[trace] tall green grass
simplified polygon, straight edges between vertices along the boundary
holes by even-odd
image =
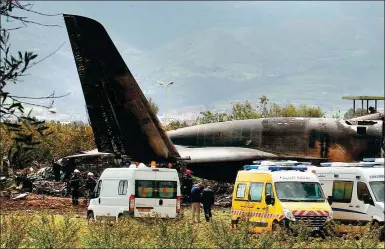
[[[325,238],[316,238],[310,237],[310,231],[306,224],[297,223],[293,225],[293,231],[289,231],[283,228],[279,228],[275,231],[258,234],[249,234],[250,223],[242,219],[235,230],[231,228],[229,213],[215,210],[213,221],[205,222],[203,218],[201,223],[195,224],[190,222],[190,213],[186,211],[183,218],[176,219],[144,218],[137,218],[123,217],[116,221],[107,220],[88,222],[83,218],[74,218],[76,215],[56,215],[48,213],[37,213],[29,216],[24,213],[14,213],[1,216],[1,248],[20,248],[24,247],[35,248],[267,248],[384,248],[384,244],[378,241],[379,228],[368,226],[358,234],[354,235],[350,234],[342,235],[335,233],[333,225],[328,225]]]

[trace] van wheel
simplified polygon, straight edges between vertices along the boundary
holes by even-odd
[[[117,218],[118,221],[122,219],[123,215],[121,212],[119,215],[118,213],[118,220]]]
[[[381,242],[385,241],[385,227],[383,227],[380,232],[380,234],[379,238],[380,242]]]
[[[272,224],[272,232],[273,232],[277,231],[280,224],[279,223],[277,220],[274,220]]]
[[[89,211],[87,214],[87,219],[88,223],[94,221],[95,220],[93,211]]]
[[[378,221],[376,220],[374,220],[372,224],[372,228],[373,227],[376,229],[380,229],[379,240],[381,242],[383,242],[385,239],[385,226],[381,228],[381,227]]]

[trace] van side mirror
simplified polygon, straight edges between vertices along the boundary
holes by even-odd
[[[327,200],[330,206],[331,204],[332,206],[333,201],[332,196],[328,196],[327,199]]]
[[[266,194],[265,199],[265,203],[268,205],[273,205],[274,203],[274,199],[270,194]]]
[[[369,204],[373,205],[374,204],[372,199],[370,195],[366,193],[362,195],[362,199],[364,203],[365,204]]]

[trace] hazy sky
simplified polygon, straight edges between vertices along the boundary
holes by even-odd
[[[58,14],[62,13],[82,15],[92,18],[102,23],[123,56],[132,73],[136,76],[135,69],[129,63],[142,53],[150,53],[155,49],[177,38],[193,32],[211,28],[234,26],[262,25],[284,19],[297,19],[338,17],[342,15],[355,17],[378,16],[383,20],[384,12],[384,2],[309,2],[305,1],[293,3],[287,2],[203,2],[155,2],[121,1],[117,2],[103,1],[94,2],[90,1],[33,1],[33,10],[51,14]],[[56,94],[64,94],[71,91],[71,96],[55,101],[58,112],[55,118],[69,120],[73,119],[85,120],[85,106],[84,99],[62,16],[44,17],[29,13],[19,13],[14,13],[27,16],[32,20],[49,24],[58,24],[63,27],[45,27],[30,25],[24,29],[12,31],[11,35],[12,49],[21,51],[32,50],[38,53],[40,59],[58,48],[63,43],[66,44],[54,55],[30,70],[30,75],[24,78],[22,83],[8,88],[19,95],[39,96],[47,95],[56,90]],[[373,30],[373,34],[383,39],[383,31]],[[9,27],[17,25],[16,23],[8,23],[2,18],[2,25]],[[162,91],[155,81],[152,91]],[[150,89],[142,88],[146,93]],[[39,115],[46,115],[43,110]],[[142,70],[147,66],[141,64]]]

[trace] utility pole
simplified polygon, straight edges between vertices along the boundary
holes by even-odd
[[[162,82],[160,82],[160,85],[164,87],[165,87],[165,118],[167,123],[167,114],[168,108],[167,104],[168,106],[167,99],[167,93],[168,87],[174,84],[174,82],[170,82],[167,84],[166,84]]]

